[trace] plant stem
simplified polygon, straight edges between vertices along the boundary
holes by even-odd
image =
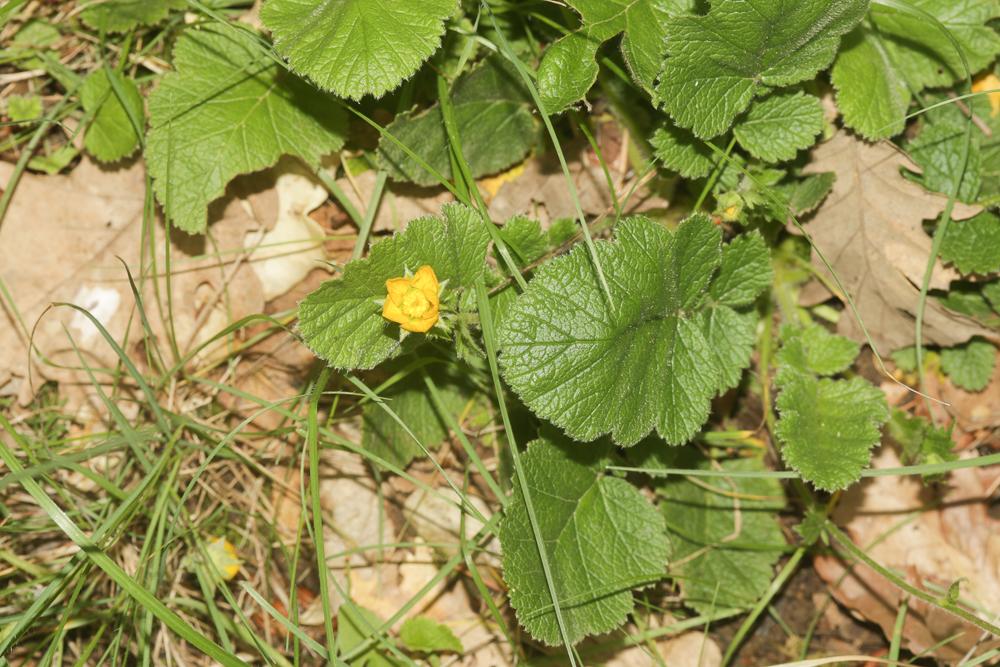
[[[845,534],[832,522],[828,521],[826,527],[828,534],[846,551],[853,557],[867,565],[902,590],[921,600],[956,616],[995,636],[1000,637],[1000,628],[980,618],[974,614],[956,605],[943,604],[941,599],[925,591],[914,586],[887,568],[878,563],[854,544],[850,537]]]

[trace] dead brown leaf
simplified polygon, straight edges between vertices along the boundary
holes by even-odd
[[[932,584],[942,589],[961,579],[961,598],[984,609],[988,619],[995,622],[1000,600],[1000,519],[990,514],[990,502],[1000,471],[986,468],[970,468],[953,471],[944,486],[925,486],[917,476],[891,476],[870,478],[846,491],[833,516],[855,542],[878,563],[900,574],[910,583],[925,590]],[[818,556],[813,560],[818,573],[829,585],[836,599],[862,618],[878,624],[887,636],[892,636],[897,611],[905,593],[864,564],[857,564],[848,572],[843,561],[833,556]],[[903,631],[906,647],[917,654],[958,633],[958,637],[935,650],[935,657],[955,663],[981,638],[981,630],[942,610],[911,597]],[[876,469],[900,466],[896,451],[884,445],[872,462]],[[987,651],[992,644],[983,643],[978,650]]]
[[[174,231],[168,265],[164,230],[159,219],[149,226],[155,238],[144,240],[142,221],[146,183],[141,161],[120,169],[107,169],[85,158],[70,174],[54,176],[26,174],[20,182],[0,233],[0,279],[8,292],[0,313],[0,391],[28,403],[44,380],[57,380],[68,412],[83,422],[104,411],[74,349],[75,344],[89,367],[114,368],[119,359],[85,314],[66,308],[55,308],[39,318],[52,302],[70,302],[87,309],[116,340],[142,369],[149,346],[155,346],[167,366],[195,350],[192,367],[230,354],[250,332],[241,331],[212,342],[220,331],[242,317],[264,312],[266,300],[292,309],[302,294],[291,294],[311,274],[325,275],[324,231],[307,214],[327,197],[325,191],[293,161],[283,160],[273,169],[238,179],[230,186],[229,197],[212,208],[206,236],[190,236]],[[293,396],[299,374],[309,367],[301,345],[286,333],[279,340],[269,339],[234,370],[249,391],[270,401]],[[152,337],[146,340],[123,263],[129,267],[142,295]],[[141,260],[144,245],[155,250],[155,263]],[[0,182],[7,179],[13,166],[0,162]],[[28,341],[34,327],[35,356],[28,355]],[[30,362],[34,381],[28,382]]]
[[[813,264],[829,276],[817,252],[825,256],[854,300],[858,313],[882,354],[913,343],[914,320],[919,299],[919,291],[932,241],[922,228],[922,221],[937,217],[946,205],[946,197],[926,191],[900,174],[901,169],[920,171],[902,152],[887,143],[868,144],[843,130],[815,149],[806,173],[835,172],[837,177],[832,191],[805,227],[813,242]],[[986,332],[981,326],[927,299],[924,318],[924,344],[954,345]],[[931,288],[946,289],[957,274],[938,262],[932,277]],[[839,332],[864,343],[864,336],[853,316],[846,314],[839,321]],[[956,203],[952,216],[961,220],[975,214],[978,208]]]
[[[925,378],[927,392],[942,400],[945,404],[931,403],[931,408],[939,423],[947,423],[950,416],[954,418],[958,428],[966,432],[995,429],[1000,425],[1000,364],[996,364],[989,383],[981,392],[970,392],[956,386],[947,378],[940,374],[928,373]]]
[[[17,395],[22,405],[29,401],[45,379],[87,383],[75,372],[58,366],[79,367],[80,361],[65,331],[69,332],[87,363],[98,368],[113,367],[117,359],[96,328],[84,315],[68,308],[57,308],[38,320],[49,305],[55,302],[73,303],[89,310],[117,341],[122,339],[128,327],[133,298],[119,256],[131,265],[138,256],[145,183],[141,162],[116,170],[106,169],[86,158],[68,175],[49,176],[24,174],[0,230],[0,277],[11,299],[3,298],[0,313],[0,392]],[[29,362],[28,345],[34,328],[33,344],[48,362],[36,358]],[[0,162],[0,182],[7,182],[14,166]],[[33,383],[29,383],[29,363],[34,363]]]

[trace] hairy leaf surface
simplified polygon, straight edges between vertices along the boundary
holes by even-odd
[[[295,155],[316,166],[322,156],[342,147],[346,128],[344,112],[307,84],[288,73],[261,51],[253,36],[245,32],[214,26],[199,29],[187,28],[174,47],[174,72],[167,74],[149,98],[150,125],[145,154],[158,198],[170,220],[190,234],[205,231],[208,204],[223,195],[227,184],[234,176],[270,167],[284,154]]]
[[[781,454],[786,463],[819,489],[833,491],[845,488],[860,478],[861,471],[868,465],[872,448],[880,441],[880,428],[890,417],[884,393],[861,377],[854,377],[847,380],[818,377],[843,372],[853,361],[858,349],[856,344],[815,325],[805,329],[786,328],[782,333],[783,345],[778,354],[779,367],[776,383],[780,390],[776,404],[780,415],[775,432],[782,443]]]
[[[668,56],[657,89],[657,95],[679,126],[692,129],[698,137],[711,138],[727,130],[763,87],[788,86],[811,78],[833,60],[842,37],[864,17],[868,0],[771,0],[752,2],[745,0],[717,0],[705,16],[680,16],[669,21],[667,37]]]
[[[611,293],[611,305],[600,286],[589,253],[582,245],[538,268],[527,290],[516,299],[500,329],[501,362],[507,383],[535,413],[561,427],[574,439],[587,441],[609,432],[618,444],[633,445],[655,428],[671,445],[687,442],[707,419],[711,397],[734,379],[731,368],[724,374],[719,358],[740,358],[739,371],[749,363],[745,322],[725,312],[747,306],[770,280],[766,249],[760,239],[733,248],[733,261],[724,262],[720,231],[707,216],[697,215],[682,223],[675,234],[641,216],[620,223],[614,241],[598,241],[596,247]],[[756,266],[748,286],[729,276],[744,270],[740,257]],[[738,327],[730,338],[718,330],[719,317]],[[719,276],[713,293],[708,291],[718,270]]]
[[[940,255],[943,260],[952,263],[964,274],[975,273],[985,274],[1000,271],[1000,218],[987,210],[965,221],[953,221],[946,231],[941,247]]]
[[[713,152],[704,142],[693,135],[689,130],[679,127],[668,121],[656,130],[650,141],[657,157],[668,170],[673,171],[685,178],[699,178],[709,175],[718,159]]]
[[[653,584],[664,575],[668,549],[663,518],[633,485],[622,479],[604,475],[603,468],[611,462],[612,446],[607,442],[580,447],[557,436],[532,442],[523,456],[525,473],[570,641],[574,644],[589,635],[608,632],[622,625],[633,608],[632,589]],[[535,639],[550,645],[561,641],[551,598],[520,487],[514,484],[514,493],[499,531],[503,554],[504,577],[519,621]]]
[[[293,71],[308,77],[318,85],[343,97],[358,99],[367,94],[381,96],[415,73],[422,63],[437,50],[445,30],[444,22],[457,8],[457,0],[408,0],[404,2],[376,2],[372,0],[267,0],[261,11],[261,20],[272,32],[276,49],[287,59]]]
[[[812,145],[823,128],[823,111],[819,98],[800,92],[790,93],[776,93],[753,103],[745,116],[738,122],[733,131],[740,145],[752,155],[766,162],[777,162],[793,159],[797,152]]]
[[[870,141],[894,136],[903,130],[911,96],[905,77],[870,27],[863,24],[845,37],[831,72],[831,80],[836,91],[836,102],[846,125]]]
[[[996,361],[997,351],[995,346],[987,341],[980,338],[976,338],[965,344],[941,350],[941,366],[942,370],[956,386],[969,391],[982,391],[989,383]]]

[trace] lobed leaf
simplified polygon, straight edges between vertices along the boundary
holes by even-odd
[[[784,461],[820,490],[833,491],[845,488],[857,480],[870,459],[870,450],[880,441],[880,426],[890,417],[884,392],[858,376],[847,380],[816,377],[842,372],[852,364],[858,352],[858,345],[849,339],[831,334],[817,324],[803,329],[787,327],[782,331],[783,344],[778,354],[778,373],[775,381],[780,391],[776,403],[780,416],[776,428]]]
[[[904,75],[882,46],[876,33],[868,25],[862,25],[845,37],[831,72],[831,81],[836,91],[837,106],[843,116],[844,124],[870,141],[890,137],[902,132],[905,124],[905,116],[911,100],[911,92]]]
[[[827,0],[716,0],[704,16],[679,16],[669,21],[667,33],[667,57],[656,91],[665,109],[679,126],[691,129],[697,137],[711,138],[729,129],[735,119],[765,87],[788,86],[811,78],[833,60],[842,36],[856,26],[867,10],[868,0],[846,0],[831,3]]]
[[[984,274],[1000,271],[1000,217],[988,211],[984,211],[969,219],[962,221],[954,221],[949,225],[942,242],[940,253],[942,260],[953,263],[963,274],[977,273]]]
[[[506,382],[537,415],[553,422],[573,438],[586,442],[609,432],[618,444],[633,445],[655,428],[670,444],[681,444],[692,437],[708,417],[710,399],[749,363],[747,319],[734,317],[725,310],[749,305],[771,278],[763,240],[741,242],[724,265],[720,231],[706,215],[695,215],[680,225],[675,234],[643,217],[628,218],[618,226],[614,241],[600,241],[594,244],[611,292],[612,303],[607,302],[585,247],[579,246],[539,267],[525,292],[517,297],[500,326],[501,362]],[[743,288],[730,274],[741,272],[741,261],[751,262],[764,277],[754,274],[749,285]],[[718,270],[718,303],[708,291]],[[724,372],[721,359],[743,362]],[[738,327],[730,337],[721,323]]]
[[[997,354],[995,346],[987,341],[980,338],[975,338],[966,343],[941,350],[941,369],[955,385],[968,391],[978,392],[986,388],[992,376]]]
[[[149,97],[150,128],[145,149],[146,164],[153,178],[156,194],[167,216],[181,229],[190,233],[205,232],[208,204],[224,194],[227,183],[237,175],[264,169],[276,163],[281,155],[295,155],[315,166],[323,156],[343,146],[346,120],[342,110],[302,81],[288,74],[263,51],[252,34],[213,25],[199,29],[187,28],[174,46],[174,71],[163,77],[157,89]]]
[[[267,0],[261,10],[261,20],[271,30],[276,50],[287,59],[292,70],[309,78],[319,86],[342,97],[357,99],[369,94],[378,97],[395,88],[404,80],[414,74],[423,62],[437,50],[445,30],[444,22],[457,8],[457,0],[408,0],[404,2],[374,2],[370,0]]]
[[[668,170],[676,172],[683,178],[701,178],[707,176],[715,166],[717,158],[711,149],[701,140],[696,137],[688,130],[678,127],[668,120],[656,131],[650,140],[656,156]]]
[[[907,144],[908,153],[921,169],[922,173],[913,178],[927,189],[949,195],[955,190],[956,182],[961,177],[957,192],[959,201],[972,202],[976,200],[981,186],[980,147],[975,133],[970,137],[967,160],[963,165],[963,153],[965,149],[966,135],[965,127],[952,122],[936,122],[927,124],[915,138]]]

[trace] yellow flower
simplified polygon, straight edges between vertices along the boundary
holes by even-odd
[[[989,92],[987,95],[991,108],[991,116],[997,116],[1000,112],[1000,78],[992,73],[979,76],[973,83],[972,92],[993,91],[999,92]]]
[[[412,277],[393,278],[386,281],[387,296],[384,302],[382,313],[383,317],[400,325],[403,330],[419,333],[426,333],[439,319],[439,283],[433,268],[427,264],[418,269]]]
[[[242,562],[238,556],[234,545],[224,538],[220,537],[211,539],[207,545],[206,549],[210,560],[224,580],[228,581],[234,579],[239,572]]]

